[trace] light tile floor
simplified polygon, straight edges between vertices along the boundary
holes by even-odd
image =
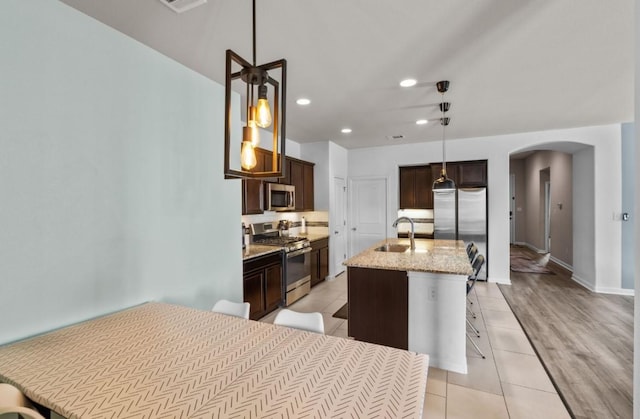
[[[471,344],[467,343],[468,374],[459,374],[436,368],[429,368],[424,417],[429,419],[492,418],[526,419],[533,418],[557,419],[571,418],[567,411],[519,324],[503,297],[496,284],[478,282],[470,295],[471,307],[477,313],[473,323],[480,332],[480,338],[473,337],[487,358],[483,360],[475,351]],[[347,338],[347,320],[331,317],[347,300],[347,274],[342,274],[333,280],[324,282],[314,287],[309,295],[292,305],[290,309],[303,312],[317,311],[323,314],[326,334]],[[277,314],[277,310],[262,318],[261,321],[272,323]]]

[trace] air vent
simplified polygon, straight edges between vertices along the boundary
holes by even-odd
[[[182,13],[186,11],[201,5],[205,4],[208,0],[160,0],[161,4],[162,3],[177,13]]]
[[[389,140],[400,140],[404,139],[404,135],[398,134],[396,135],[389,135],[385,137]]]

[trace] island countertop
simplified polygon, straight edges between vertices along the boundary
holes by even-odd
[[[426,272],[460,275],[471,275],[472,269],[466,251],[466,247],[463,241],[447,240],[415,239],[416,249],[412,251],[408,249],[404,252],[392,252],[376,251],[375,249],[385,245],[410,245],[410,239],[404,239],[388,238],[379,242],[343,263],[346,267],[354,267],[403,271]]]

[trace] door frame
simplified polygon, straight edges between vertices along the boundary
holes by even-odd
[[[544,184],[544,235],[545,233],[544,242],[544,249],[547,254],[551,251],[551,193],[551,181],[545,181]]]
[[[515,190],[515,174],[511,173],[509,179],[509,188],[510,194],[509,198],[510,202],[510,243],[515,245],[516,233],[516,213]]]
[[[342,224],[342,235],[340,236],[341,244],[343,251],[343,255],[341,256],[337,253],[338,247],[330,244],[330,257],[332,266],[330,274],[334,277],[343,272],[346,268],[341,263],[346,260],[349,246],[348,243],[348,208],[347,201],[348,197],[347,192],[347,181],[344,177],[335,176],[333,180],[334,196],[332,200],[333,203],[337,203],[336,195],[340,192],[339,189],[342,189],[342,220],[337,219],[337,213],[335,205],[331,214],[331,227],[330,236],[335,240],[337,239],[336,232],[337,225]],[[337,185],[341,182],[341,186]],[[331,250],[333,248],[333,253]]]

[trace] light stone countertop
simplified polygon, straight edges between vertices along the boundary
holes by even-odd
[[[355,267],[390,270],[439,273],[459,275],[471,275],[472,269],[466,251],[466,247],[463,241],[445,240],[415,239],[416,248],[413,252],[409,249],[402,253],[377,251],[373,249],[386,245],[393,245],[403,244],[409,246],[409,239],[388,238],[379,242],[355,256],[347,260],[343,264],[348,267]]]
[[[243,254],[243,261],[253,258],[261,256],[272,253],[280,252],[283,248],[276,246],[271,246],[256,244],[248,244],[243,251],[242,256]]]

